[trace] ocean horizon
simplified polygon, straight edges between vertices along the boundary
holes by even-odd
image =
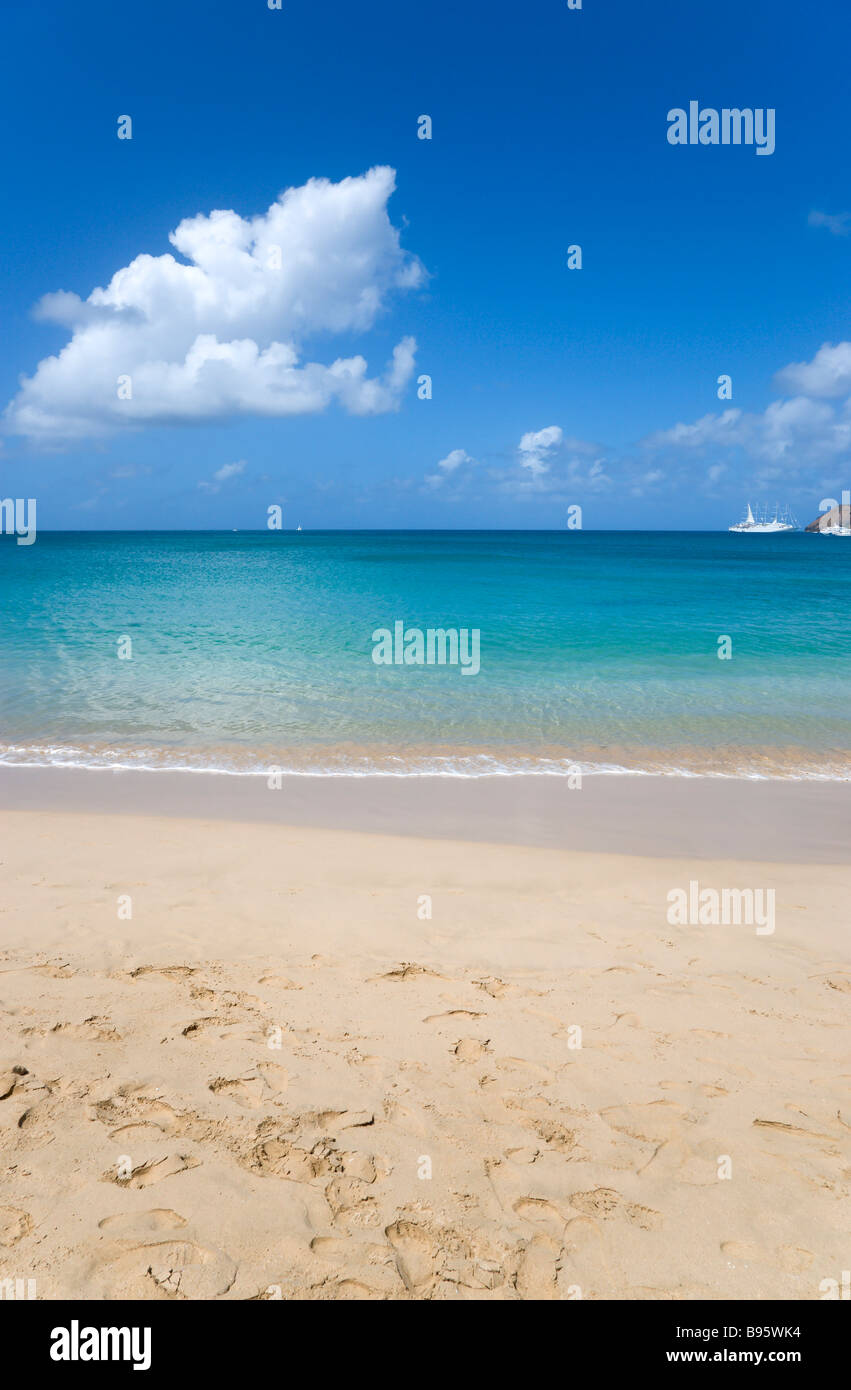
[[[831,538],[803,533],[750,537],[712,531],[315,531],[41,532],[31,548],[0,542],[0,664],[0,765],[167,768],[227,774],[386,775],[568,775],[572,772],[847,779],[851,776],[847,683],[851,662],[851,635],[844,617],[851,594],[851,555]],[[456,664],[375,664],[376,632],[402,631],[478,633],[479,670]]]

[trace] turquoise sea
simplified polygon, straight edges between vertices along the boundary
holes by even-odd
[[[41,533],[31,547],[0,536],[0,763],[192,768],[228,772],[440,773],[459,775],[586,770],[848,778],[851,772],[851,540],[802,533],[771,536],[651,532],[265,532]],[[409,628],[478,629],[481,668],[475,676],[454,665],[375,665],[372,633],[400,622]],[[719,637],[731,640],[732,659],[719,660]],[[119,659],[119,643],[132,642],[132,658]]]

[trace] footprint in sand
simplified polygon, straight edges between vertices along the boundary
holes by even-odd
[[[494,1064],[499,1071],[508,1073],[517,1080],[524,1084],[548,1085],[554,1079],[555,1073],[549,1068],[524,1058],[509,1056],[496,1058]]]
[[[323,1258],[342,1261],[351,1255],[351,1240],[340,1237],[318,1236],[311,1239],[310,1248],[313,1253]]]
[[[121,1036],[108,1019],[92,1016],[77,1024],[67,1023],[56,1023],[49,1032],[80,1040],[105,1041],[121,1041]]]
[[[229,1079],[220,1077],[209,1083],[208,1089],[215,1094],[222,1095],[244,1109],[257,1109],[262,1105],[266,1096],[267,1087],[263,1078],[249,1075],[243,1078]]]
[[[181,1132],[185,1128],[186,1120],[176,1109],[158,1095],[159,1088],[149,1086],[127,1087],[122,1088],[112,1096],[95,1104],[92,1113],[105,1125],[126,1128],[130,1123],[156,1127],[162,1132],[171,1135]]]
[[[630,1105],[610,1107],[600,1111],[601,1118],[614,1130],[644,1142],[658,1144],[670,1139],[678,1138],[682,1132],[684,1124],[689,1119],[688,1112],[674,1102],[661,1100],[642,1105]]]
[[[187,1225],[186,1219],[173,1210],[165,1208],[158,1208],[140,1212],[115,1214],[104,1218],[98,1223],[98,1229],[113,1238],[139,1240],[147,1236],[158,1234],[163,1231],[180,1229]]]
[[[278,1063],[272,1062],[263,1062],[258,1065],[257,1069],[262,1075],[269,1089],[274,1093],[280,1093],[286,1090],[289,1084],[289,1073],[287,1069]]]
[[[430,1117],[427,1118],[424,1112],[392,1097],[388,1097],[385,1103],[385,1117],[389,1124],[406,1134],[421,1137],[434,1131],[430,1128]]]
[[[356,1212],[359,1224],[373,1224],[378,1220],[373,1196],[369,1192],[367,1183],[357,1177],[338,1176],[332,1179],[325,1188],[325,1196],[334,1218],[349,1217]]]
[[[229,1010],[240,1008],[247,1010],[262,1008],[264,1003],[256,996],[229,990],[221,991],[201,985],[193,985],[190,989],[190,995],[194,1000],[214,1008],[223,1008]]]
[[[530,1128],[547,1147],[566,1154],[573,1151],[577,1144],[577,1137],[575,1132],[547,1113],[548,1103],[543,1097],[534,1097],[521,1102],[506,1100],[505,1104],[507,1109],[517,1114],[519,1120],[526,1128]]]
[[[393,1252],[397,1269],[402,1280],[409,1292],[420,1292],[435,1278],[439,1248],[424,1229],[412,1222],[400,1220],[385,1228],[385,1234]]]
[[[226,1294],[234,1283],[238,1267],[225,1252],[201,1246],[187,1240],[173,1239],[162,1242],[142,1244],[122,1253],[101,1266],[101,1275],[106,1285],[104,1297],[141,1299],[156,1296],[196,1300],[213,1299]]]
[[[147,1160],[133,1167],[128,1176],[122,1177],[113,1169],[103,1175],[104,1180],[115,1182],[118,1186],[136,1189],[143,1189],[166,1178],[194,1168],[200,1165],[200,1161],[191,1156],[177,1153],[169,1153],[160,1158]]]
[[[404,981],[419,977],[430,977],[436,979],[445,979],[446,977],[418,964],[404,961],[399,967],[391,971],[373,978],[377,980]]]
[[[566,1219],[553,1204],[546,1199],[530,1196],[524,1196],[515,1201],[512,1209],[519,1218],[534,1225],[541,1226],[559,1236],[566,1226]]]
[[[27,1212],[10,1207],[0,1207],[0,1247],[9,1248],[29,1234],[33,1228],[33,1220]]]
[[[366,1183],[371,1184],[375,1182],[377,1177],[377,1171],[375,1161],[372,1155],[352,1151],[344,1153],[340,1156],[345,1177],[356,1178]]]
[[[644,1230],[653,1230],[661,1228],[663,1219],[660,1213],[636,1203],[631,1202],[615,1189],[599,1188],[586,1192],[573,1193],[569,1200],[571,1208],[584,1215],[601,1219],[617,1215]]]
[[[333,1170],[333,1164],[337,1157],[326,1146],[318,1144],[310,1151],[287,1140],[273,1136],[258,1144],[243,1161],[248,1168],[263,1175],[270,1175],[292,1181],[308,1183],[318,1177],[329,1175]]]
[[[593,1217],[579,1216],[568,1224],[564,1234],[564,1252],[559,1283],[566,1279],[568,1284],[580,1285],[583,1298],[610,1297],[612,1290],[618,1286],[618,1281],[608,1264],[603,1236],[598,1222]]]
[[[523,1250],[519,1258],[516,1276],[516,1290],[523,1300],[552,1300],[558,1298],[557,1283],[561,1243],[546,1235],[540,1234],[535,1236]]]
[[[342,1130],[350,1128],[370,1127],[374,1122],[374,1113],[368,1110],[352,1111],[343,1109],[318,1112],[315,1117],[315,1123],[323,1130]]]
[[[592,1191],[573,1193],[569,1200],[571,1207],[578,1212],[590,1216],[604,1219],[610,1215],[622,1205],[624,1200],[620,1193],[613,1189],[599,1188]]]
[[[380,1300],[384,1298],[384,1293],[360,1282],[350,1278],[339,1281],[334,1287],[336,1297],[343,1301],[357,1301]]]
[[[516,986],[508,984],[497,977],[488,977],[483,979],[474,981],[474,984],[488,994],[493,998],[498,999],[510,994],[519,992]]]
[[[194,1020],[184,1027],[181,1032],[182,1037],[190,1041],[204,1040],[208,1042],[212,1036],[221,1040],[231,1038],[239,1035],[234,1031],[239,1028],[253,1027],[244,1020],[239,1020],[223,1015],[221,1016],[207,1016]]]

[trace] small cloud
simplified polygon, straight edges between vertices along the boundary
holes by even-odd
[[[707,414],[694,423],[688,424],[680,422],[668,429],[655,432],[642,441],[647,447],[684,447],[699,449],[711,444],[739,442],[740,436],[739,425],[742,413],[739,409],[730,408],[717,415]]]
[[[211,492],[218,492],[222,484],[230,479],[243,473],[247,465],[245,459],[229,464],[225,464],[214,473],[212,480],[199,482],[198,487],[203,490]]]
[[[610,484],[611,479],[605,470],[607,461],[605,457],[593,457],[600,446],[573,440],[564,442],[571,450],[571,455],[566,468],[565,481],[571,485],[598,490]],[[589,465],[588,458],[593,460]]]
[[[632,495],[638,497],[643,496],[646,488],[654,486],[663,480],[665,476],[663,470],[657,468],[647,471],[640,476],[634,485],[631,490]]]
[[[474,464],[475,460],[463,449],[459,448],[453,450],[443,459],[438,462],[437,467],[440,472],[426,476],[425,483],[432,488],[440,486],[447,478],[456,473],[458,469],[467,464]]]
[[[232,477],[240,474],[245,471],[246,461],[242,460],[231,464],[227,464],[223,466],[213,475],[215,480],[219,482],[223,482]]]
[[[809,213],[808,222],[809,226],[826,228],[832,235],[840,237],[848,236],[851,231],[851,213],[829,214],[820,211],[814,210]]]
[[[550,426],[537,431],[531,431],[524,434],[518,447],[521,467],[525,468],[536,478],[549,470],[551,457],[554,450],[562,444],[564,438],[562,429],[557,426]]]
[[[811,397],[832,398],[848,394],[851,389],[851,341],[843,341],[835,345],[824,343],[810,362],[791,364],[777,373],[775,380],[779,388],[791,394],[799,394]]]

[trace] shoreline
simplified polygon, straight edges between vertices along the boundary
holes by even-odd
[[[407,778],[436,777],[470,780],[486,777],[546,776],[559,778],[580,776],[653,777],[746,781],[851,783],[851,755],[840,746],[822,749],[798,745],[768,746],[726,744],[722,747],[684,744],[663,747],[648,744],[582,743],[569,746],[550,744],[354,744],[284,747],[258,742],[252,746],[211,743],[204,747],[76,744],[52,740],[44,742],[0,742],[0,767],[92,771],[180,772],[225,777],[266,777],[272,772],[291,777]]]
[[[646,857],[741,860],[845,865],[851,829],[851,783],[829,782],[585,774],[580,787],[570,786],[567,778],[529,774],[472,778],[373,776],[283,775],[274,790],[263,776],[222,776],[190,772],[0,766],[0,810],[47,812],[62,811],[258,823],[465,842],[500,844]]]

